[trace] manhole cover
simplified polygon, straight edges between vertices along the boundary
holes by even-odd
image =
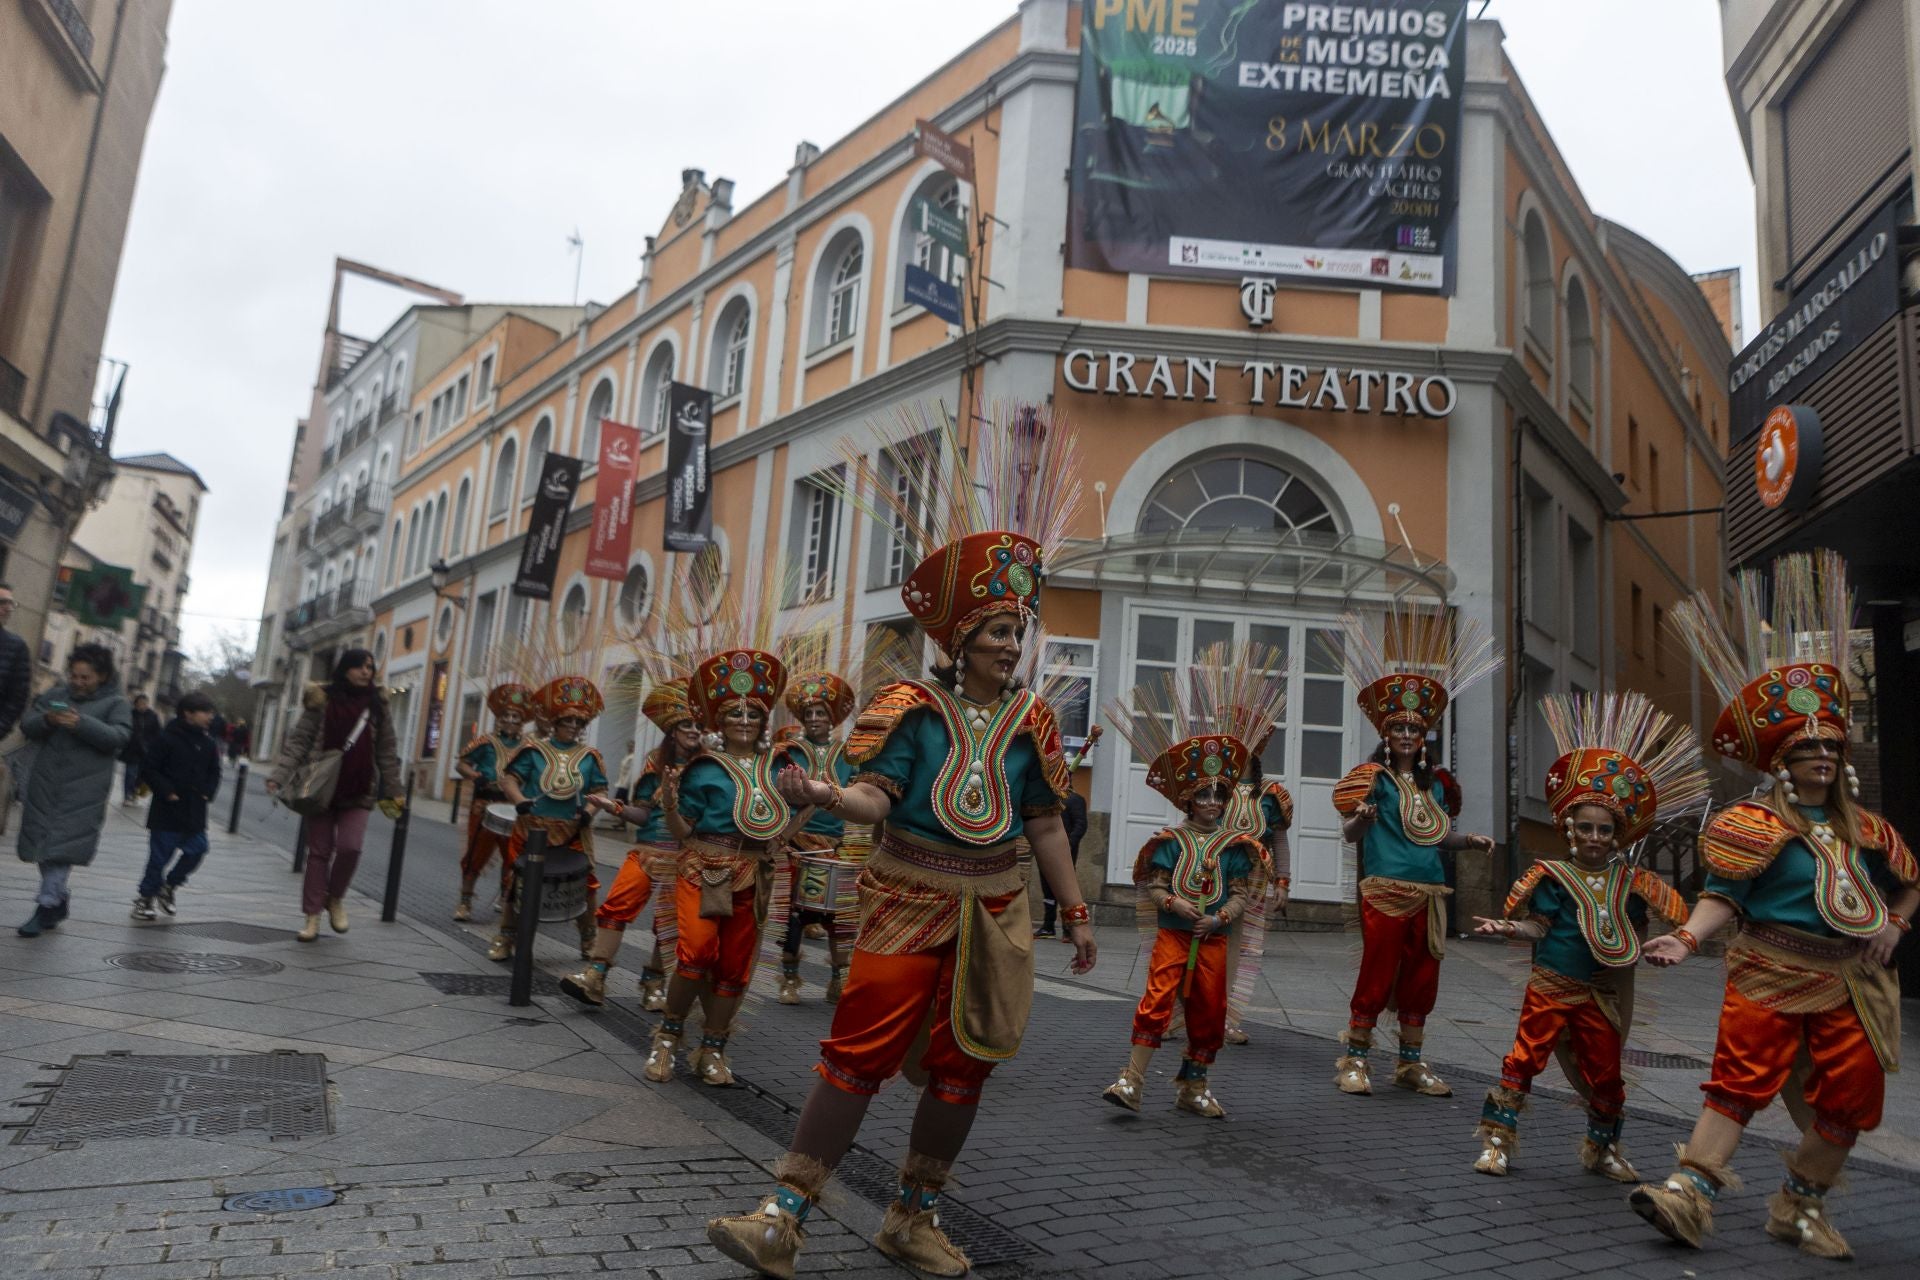
[[[107,965],[123,969],[160,974],[268,974],[281,971],[283,967],[280,963],[255,957],[210,953],[163,951],[143,951],[117,954],[106,958]]]
[[[229,1211],[259,1213],[269,1213],[317,1209],[331,1205],[337,1201],[336,1193],[326,1188],[296,1188],[259,1191],[233,1196],[223,1201],[222,1208]]]
[[[506,996],[510,994],[511,974],[437,973],[423,972],[420,976],[442,994],[461,995]],[[532,994],[549,996],[560,994],[556,979],[543,974],[534,974],[532,981]]]
[[[171,922],[158,928],[166,933],[205,937],[224,942],[246,945],[258,945],[286,941],[292,931],[286,928],[271,928],[249,923],[229,921],[186,922]]]
[[[15,1139],[16,1144],[50,1144],[96,1140],[184,1136],[219,1137],[261,1132],[274,1139],[322,1136],[332,1132],[326,1097],[326,1063],[323,1055],[285,1052],[265,1054],[76,1056],[46,1100]]]
[[[1656,1069],[1705,1069],[1709,1064],[1701,1058],[1681,1054],[1659,1053],[1629,1048],[1622,1053],[1623,1065]]]

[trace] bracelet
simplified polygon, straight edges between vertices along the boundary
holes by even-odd
[[[1091,923],[1091,913],[1089,905],[1084,902],[1072,905],[1063,905],[1060,909],[1060,918],[1068,926],[1085,925]]]
[[[1677,939],[1692,953],[1698,953],[1700,946],[1698,938],[1682,926],[1674,930],[1671,935]]]
[[[844,790],[836,783],[828,780],[826,784],[830,787],[833,794],[827,803],[819,807],[830,813],[837,812],[844,800]]]
[[[1910,932],[1912,927],[1909,921],[1899,913],[1889,910],[1888,915],[1889,921],[1903,933]]]

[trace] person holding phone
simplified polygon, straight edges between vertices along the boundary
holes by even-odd
[[[19,858],[39,866],[41,881],[33,914],[17,930],[22,937],[33,937],[64,922],[69,912],[69,878],[72,867],[90,865],[96,851],[119,756],[132,734],[131,708],[118,687],[111,651],[98,644],[81,644],[71,652],[67,681],[42,692],[19,722],[31,746],[18,848]]]

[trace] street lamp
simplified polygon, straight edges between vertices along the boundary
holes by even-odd
[[[452,575],[451,569],[443,557],[434,561],[430,566],[430,580],[436,599],[448,599],[456,608],[464,608],[466,601],[462,595],[447,595],[447,588]]]

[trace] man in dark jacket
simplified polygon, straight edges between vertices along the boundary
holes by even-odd
[[[31,692],[32,660],[24,640],[6,628],[14,612],[15,602],[12,590],[6,583],[0,581],[0,739],[14,730],[27,705]]]
[[[1064,802],[1062,815],[1073,863],[1077,866],[1081,841],[1088,828],[1087,803],[1077,791],[1070,791]],[[1056,937],[1057,904],[1050,886],[1044,889],[1044,918],[1041,928],[1036,931],[1035,937]]]
[[[149,859],[131,915],[136,920],[155,920],[155,900],[169,916],[175,912],[175,892],[184,885],[208,852],[208,810],[221,776],[219,748],[207,729],[216,712],[212,700],[202,693],[190,693],[180,699],[178,713],[147,751],[140,775],[153,794],[147,823],[150,834]],[[167,870],[176,853],[179,859]]]
[[[136,802],[137,789],[140,784],[142,763],[150,747],[161,736],[162,724],[159,716],[152,710],[147,695],[139,694],[134,697],[132,705],[132,733],[120,758],[125,765],[123,804],[130,805]]]

